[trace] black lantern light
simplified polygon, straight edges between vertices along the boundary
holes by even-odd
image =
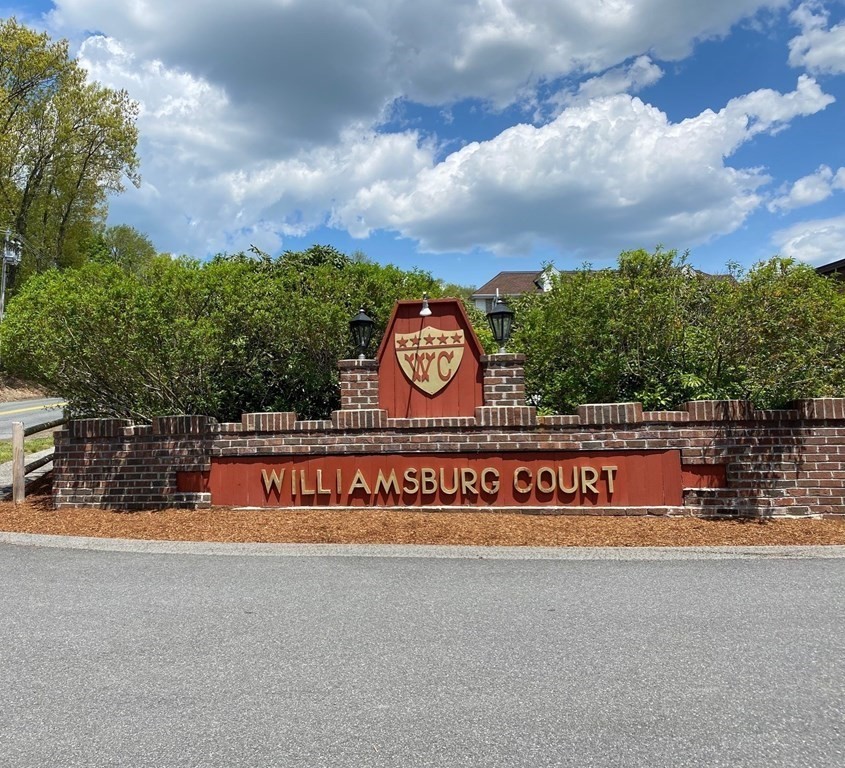
[[[505,346],[511,335],[512,328],[513,324],[514,312],[504,303],[502,299],[497,297],[495,305],[487,314],[487,318],[495,340],[499,347],[499,354],[505,353]]]
[[[365,359],[367,348],[371,340],[375,321],[364,313],[363,307],[361,307],[358,314],[350,320],[349,325],[353,340],[359,360]]]

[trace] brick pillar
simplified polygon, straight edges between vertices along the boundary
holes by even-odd
[[[332,422],[336,428],[347,429],[359,429],[378,428],[386,425],[387,412],[379,408],[378,361],[373,359],[349,359],[339,361],[338,365],[340,377],[341,399],[341,410],[332,412]]]
[[[525,356],[521,354],[506,354],[483,355],[480,359],[484,371],[483,378],[483,398],[485,406],[525,406],[524,366]]]
[[[341,410],[351,410],[377,409],[379,405],[378,370],[378,361],[371,359],[347,359],[338,362],[340,378],[341,398]]]
[[[484,406],[476,409],[476,418],[479,426],[536,426],[536,408],[526,405],[524,378],[524,354],[505,354],[483,355],[480,359],[483,369],[483,396]]]

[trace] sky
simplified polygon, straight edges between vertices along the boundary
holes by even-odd
[[[255,247],[274,254],[322,243],[405,268],[420,267],[449,282],[479,286],[501,270],[538,270],[549,261],[561,269],[611,266],[622,250],[661,246],[689,252],[692,265],[719,273],[729,261],[748,266],[779,253],[819,265],[845,256],[845,0],[258,0],[58,0],[49,3],[0,0],[0,13],[67,39],[91,79],[126,91],[138,102],[142,185],[110,200],[109,224],[130,224],[148,235],[159,250],[198,258]]]

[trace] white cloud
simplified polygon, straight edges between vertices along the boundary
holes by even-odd
[[[827,165],[821,165],[815,172],[799,179],[793,184],[786,194],[777,197],[770,202],[767,207],[771,212],[786,211],[814,204],[825,200],[837,189],[845,189],[845,168],[841,168],[835,173]]]
[[[845,215],[833,218],[801,222],[775,233],[772,240],[782,255],[803,260],[817,265],[840,259],[845,251]]]
[[[223,90],[188,72],[166,68],[160,60],[140,61],[117,40],[101,36],[87,37],[80,48],[77,58],[93,79],[127,91],[140,107],[139,124],[144,140],[151,145],[165,148],[172,156],[168,162],[187,163],[216,167],[222,160],[238,158],[237,148],[243,137],[244,130],[241,124],[229,120],[229,99]]]
[[[386,134],[361,129],[345,131],[337,145],[302,151],[293,157],[278,161],[252,164],[248,167],[215,172],[194,167],[184,176],[170,174],[168,191],[164,195],[145,183],[140,190],[130,190],[112,203],[112,212],[119,218],[123,212],[139,206],[147,212],[146,231],[160,230],[169,249],[203,255],[221,250],[242,250],[253,244],[271,252],[282,246],[285,237],[304,235],[321,224],[338,225],[334,209],[354,196],[359,189],[377,183],[395,183],[398,179],[413,178],[421,169],[432,164],[435,148],[413,132]],[[167,169],[155,167],[151,175],[161,177]]]
[[[388,31],[365,5],[354,5],[343,0],[243,0],[236,4],[211,0],[141,0],[131,3],[116,3],[111,0],[58,0],[52,19],[56,29],[94,29],[115,40],[134,57],[139,67],[144,62],[159,62],[167,71],[187,73],[225,95],[229,103],[227,121],[246,127],[244,139],[252,153],[293,153],[304,147],[334,140],[350,122],[375,120],[396,92],[391,68],[392,42]]]
[[[613,68],[602,74],[584,81],[575,90],[565,90],[557,93],[549,99],[550,104],[558,107],[557,112],[565,106],[623,93],[635,93],[657,82],[663,75],[663,70],[645,54],[636,58],[630,65]]]
[[[802,76],[795,91],[784,94],[764,89],[733,100],[717,114],[709,110],[694,118],[672,124],[663,112],[633,97],[620,95],[569,108],[545,127],[518,125],[487,142],[470,144],[410,179],[377,183],[360,191],[336,216],[355,234],[365,236],[371,229],[386,228],[419,240],[423,248],[434,251],[465,250],[477,245],[502,253],[525,251],[535,245],[550,244],[565,250],[618,248],[635,243],[650,246],[660,242],[699,243],[737,229],[762,200],[757,189],[769,179],[759,170],[729,168],[723,160],[754,135],[778,130],[795,117],[820,111],[832,101],[811,79]]]
[[[227,169],[254,162],[247,146],[257,141],[248,124],[231,119],[231,104],[224,90],[186,71],[167,67],[159,60],[140,60],[117,40],[97,35],[88,37],[81,45],[78,58],[92,78],[127,91],[138,103],[142,184],[140,189],[128,188],[124,194],[111,200],[111,220],[128,222],[151,235],[162,250],[203,255],[231,247],[233,240],[228,231],[240,232],[238,247],[250,245],[252,229],[256,230],[255,240],[276,245],[281,241],[278,235],[268,242],[265,223],[255,220],[242,233],[231,203],[231,191],[219,180]]]
[[[225,92],[240,119],[254,124],[270,147],[293,152],[304,144],[330,141],[352,122],[373,122],[397,96],[438,107],[465,98],[485,99],[501,107],[529,97],[537,84],[572,74],[599,73],[647,52],[666,60],[687,56],[696,40],[727,34],[732,25],[762,9],[785,6],[790,0],[710,0],[706,3],[679,3],[675,0],[609,0],[587,3],[577,0],[426,0],[243,0],[236,4],[219,0],[142,0],[126,4],[109,0],[57,0],[52,20],[58,31],[92,29],[118,40],[141,61],[161,61],[166,68],[189,72]]]
[[[829,14],[816,2],[801,4],[791,15],[792,21],[801,29],[801,33],[789,42],[789,62],[792,66],[805,68],[811,72],[819,74],[825,73],[836,74],[845,73],[845,22],[829,27]]]
[[[796,117],[821,110],[831,101],[811,78],[802,77],[791,95],[762,90],[733,100],[722,110],[674,124],[658,109],[628,95],[657,81],[663,72],[655,62],[684,58],[698,40],[726,35],[733,25],[762,9],[784,7],[790,0],[711,0],[706,3],[679,3],[675,0],[558,0],[353,0],[242,0],[236,5],[218,0],[132,0],[56,0],[52,30],[78,39],[81,28],[100,31],[83,42],[79,55],[92,76],[108,85],[125,88],[143,105],[140,119],[143,186],[111,202],[112,220],[126,220],[150,233],[161,248],[200,254],[256,244],[270,251],[288,235],[301,235],[322,224],[345,228],[357,237],[385,228],[419,240],[430,251],[486,247],[504,253],[551,243],[568,250],[674,242],[693,244],[736,229],[761,202],[760,187],[769,180],[759,168],[730,168],[724,161],[753,135],[780,130]],[[377,129],[397,98],[445,109],[464,98],[487,100],[495,107],[533,102],[538,87],[556,86],[564,78],[587,78],[579,89],[560,95],[557,118],[542,127],[514,126],[488,141],[469,145],[441,160],[438,147],[413,132],[381,134]]]
[[[250,208],[264,219],[279,221],[282,234],[301,235],[322,223],[337,224],[335,208],[353,197],[359,189],[375,184],[403,183],[431,164],[436,148],[421,141],[416,133],[379,134],[369,131],[348,131],[337,145],[304,152],[296,157],[268,165],[252,171],[237,171],[221,177],[221,182],[228,187],[236,204]],[[287,216],[287,212],[294,212],[294,216]]]
[[[146,213],[136,226],[156,234],[166,249],[204,254],[222,249],[242,249],[253,243],[270,251],[280,246],[285,235],[301,235],[329,220],[335,200],[351,197],[359,186],[413,174],[431,161],[433,150],[414,133],[380,135],[361,127],[344,129],[338,141],[326,146],[303,149],[280,161],[264,159],[252,150],[259,138],[246,124],[232,119],[230,102],[224,90],[190,73],[166,67],[159,61],[139,61],[117,40],[95,35],[83,43],[78,57],[93,78],[128,90],[141,106],[139,120],[144,181],[140,190],[130,190],[111,204],[113,217],[141,208]]]

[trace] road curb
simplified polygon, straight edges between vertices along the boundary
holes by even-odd
[[[662,560],[801,559],[845,559],[845,546],[689,547],[496,547],[449,545],[331,544],[285,544],[159,541],[61,536],[21,533],[0,532],[0,544],[28,547],[142,554],[169,554],[214,556],[411,558],[507,560],[555,560],[578,561],[601,560],[632,561]]]

